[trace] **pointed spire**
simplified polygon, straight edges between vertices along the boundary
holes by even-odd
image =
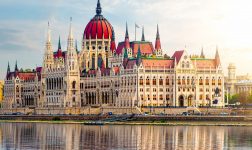
[[[221,63],[220,60],[220,58],[218,50],[218,46],[216,46],[216,49],[215,60],[217,68]]]
[[[129,36],[128,31],[128,26],[126,21],[126,30],[125,37],[125,41],[124,45],[125,43],[125,48],[128,49],[130,48]]]
[[[70,24],[69,33],[69,37],[67,38],[72,39],[73,39],[73,35],[72,26],[72,17],[70,17]]]
[[[51,41],[51,35],[50,24],[48,20],[48,25],[47,38],[47,43],[50,43]]]
[[[157,25],[157,29],[156,40],[159,39],[160,39],[159,28],[158,23]]]
[[[137,65],[141,64],[140,63],[141,56],[141,52],[140,43],[138,46],[137,59]]]
[[[203,46],[202,46],[200,58],[205,58]]]
[[[127,59],[128,58],[128,54],[127,49],[124,49],[124,57],[122,58]]]
[[[128,25],[126,21],[126,28],[125,39],[128,38],[129,39],[128,29]]]
[[[113,29],[112,32],[112,37],[111,42],[110,49],[112,52],[113,53],[114,53],[116,49],[115,38],[115,34]]]
[[[77,54],[78,52],[78,47],[77,40],[75,40],[75,47]]]
[[[100,0],[98,0],[96,10],[96,15],[101,15],[102,11],[101,4],[100,5]]]
[[[8,61],[7,72],[8,74],[10,71],[10,66]]]
[[[141,41],[145,41],[144,28],[143,26],[142,31],[142,36]]]
[[[159,31],[159,27],[157,24],[157,30],[156,37],[155,48],[156,50],[161,49],[161,44]]]
[[[58,46],[58,50],[61,50],[61,44],[60,35],[59,37]]]
[[[17,61],[16,59],[15,67],[15,71],[19,71],[18,68]]]

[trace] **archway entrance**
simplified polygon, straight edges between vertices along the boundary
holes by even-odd
[[[184,96],[182,95],[180,96],[179,97],[179,107],[184,107]]]
[[[193,95],[189,95],[188,98],[188,106],[193,106],[193,101],[192,103]]]

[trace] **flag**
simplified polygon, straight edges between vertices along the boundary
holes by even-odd
[[[135,27],[138,28],[140,28],[140,26],[135,23]]]

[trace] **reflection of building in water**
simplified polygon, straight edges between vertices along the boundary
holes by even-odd
[[[17,123],[6,123],[4,124],[0,124],[0,135],[1,133],[0,149],[54,149],[72,149],[76,150],[89,149],[148,149],[193,149],[197,150],[206,149],[223,149],[228,146],[225,143],[233,145],[238,144],[233,142],[235,138],[243,139],[244,128],[239,128],[235,129],[227,127],[185,126],[107,126],[90,126],[63,124],[65,125],[53,124],[35,124],[27,123],[29,124]],[[244,135],[250,136],[251,132],[248,132]]]

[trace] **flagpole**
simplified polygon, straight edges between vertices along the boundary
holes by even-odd
[[[135,42],[136,40],[136,22],[135,24]]]

